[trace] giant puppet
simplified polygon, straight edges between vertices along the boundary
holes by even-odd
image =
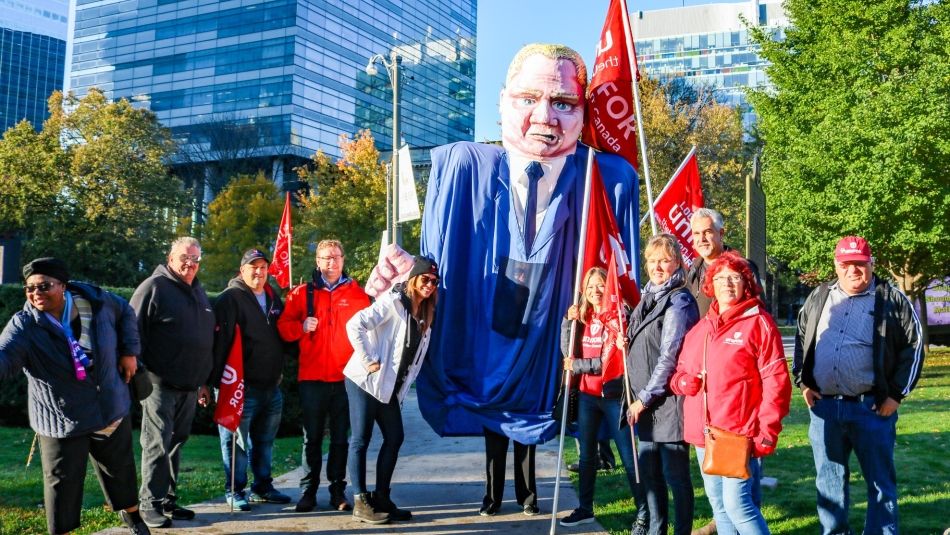
[[[500,98],[502,146],[462,142],[434,148],[422,226],[422,254],[431,256],[440,267],[440,295],[430,348],[417,388],[422,415],[441,436],[482,435],[485,429],[524,444],[537,444],[552,438],[558,429],[551,413],[556,399],[561,360],[558,342],[561,318],[571,303],[584,197],[587,147],[577,142],[583,126],[587,73],[582,58],[568,46],[531,44],[518,51],[510,66]],[[625,248],[635,256],[638,249],[638,201],[636,172],[624,159],[610,154],[595,155]],[[537,167],[530,162],[540,162],[544,175],[533,185],[527,169]],[[526,211],[536,213],[534,221],[525,218]]]

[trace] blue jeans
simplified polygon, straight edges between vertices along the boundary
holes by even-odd
[[[754,535],[771,534],[754,495],[759,487],[761,464],[757,458],[749,459],[749,479],[734,478],[704,474],[701,469],[705,452],[704,448],[696,447],[697,460],[699,464],[706,494],[716,522],[717,533],[727,534],[736,533],[743,535]]]
[[[690,535],[694,510],[694,494],[689,469],[689,446],[684,442],[660,442],[640,441],[639,450],[639,464],[641,472],[641,480],[645,488],[647,505],[649,510],[650,526],[648,533],[652,535],[666,535],[668,531],[668,510],[669,506],[668,491],[672,493],[674,514],[674,535]]]
[[[331,494],[340,494],[345,487],[348,442],[349,418],[348,397],[343,382],[301,381],[298,385],[299,389],[303,435],[302,470],[304,475],[300,481],[300,487],[314,491],[319,487],[323,453],[322,446],[325,429],[329,429],[330,443],[327,459],[326,474]]]
[[[382,403],[348,378],[344,382],[348,397],[351,430],[348,465],[350,475],[357,494],[368,493],[366,482],[366,463],[367,449],[371,438],[374,423],[379,426],[383,439],[377,459],[376,470],[376,490],[388,493],[399,452],[404,439],[403,421],[401,415],[401,408],[395,391],[388,403]]]
[[[578,413],[579,473],[579,508],[593,514],[593,508],[596,474],[600,464],[598,448],[598,433],[604,420],[610,429],[626,474],[629,486],[633,495],[638,518],[647,519],[646,497],[643,485],[636,483],[633,458],[633,446],[630,429],[627,425],[620,426],[621,399],[608,399],[579,392]],[[609,442],[605,445],[609,448]]]
[[[249,457],[254,480],[251,491],[260,494],[266,493],[273,489],[271,473],[271,468],[273,444],[281,419],[283,399],[279,386],[263,389],[247,385],[244,391],[244,408],[239,430],[239,436],[235,450],[235,471],[234,492],[242,492],[247,487],[247,470]],[[231,469],[232,433],[224,427],[218,426],[225,476],[225,491],[231,493]]]
[[[811,409],[809,435],[816,467],[817,507],[822,533],[826,535],[851,533],[848,521],[848,512],[850,505],[849,484],[849,460],[852,450],[856,455],[867,486],[868,503],[864,530],[865,534],[898,534],[898,510],[894,451],[896,436],[897,412],[885,418],[879,416],[871,409],[875,400],[869,395],[862,401],[837,400],[829,397],[818,400]]]

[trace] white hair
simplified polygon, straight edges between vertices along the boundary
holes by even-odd
[[[201,248],[199,241],[195,238],[188,236],[184,236],[176,239],[171,243],[169,250],[169,257],[174,250],[180,246],[187,248],[193,246],[198,248],[200,254]]]
[[[724,226],[722,215],[715,210],[703,207],[693,212],[690,218],[690,223],[692,227],[693,222],[699,218],[709,218],[712,222],[714,228],[717,232],[722,230]]]

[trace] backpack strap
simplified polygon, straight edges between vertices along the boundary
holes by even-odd
[[[314,309],[314,286],[312,281],[308,281],[306,284],[306,297],[307,313],[307,317],[314,317],[315,310]]]

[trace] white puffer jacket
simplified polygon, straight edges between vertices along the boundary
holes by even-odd
[[[358,313],[347,322],[347,333],[354,350],[343,372],[345,376],[381,402],[388,403],[392,398],[406,338],[409,312],[400,299],[400,291],[394,289],[379,297],[374,304]],[[397,395],[401,405],[412,383],[418,375],[430,341],[431,329],[427,328],[423,334],[417,350],[409,367],[406,380]],[[381,367],[377,372],[369,373],[366,368],[377,361]]]

